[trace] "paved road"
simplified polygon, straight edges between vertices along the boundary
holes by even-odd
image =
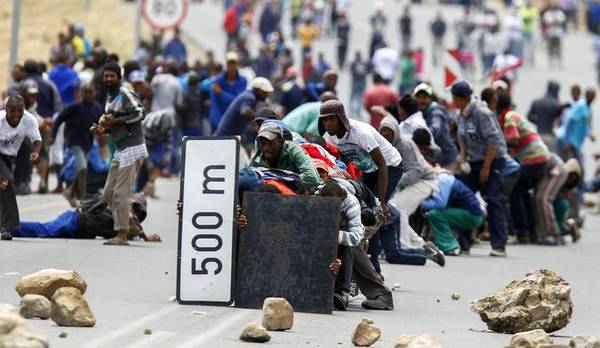
[[[157,188],[162,199],[149,201],[149,218],[144,224],[146,231],[159,233],[165,241],[159,244],[136,243],[130,248],[106,247],[98,241],[52,240],[18,240],[0,243],[0,302],[17,304],[19,299],[14,289],[15,281],[22,275],[48,267],[76,269],[88,282],[87,298],[97,317],[97,327],[88,329],[56,327],[51,321],[31,320],[32,324],[49,338],[53,347],[225,347],[252,346],[236,340],[241,329],[248,321],[260,321],[260,312],[231,308],[196,306],[181,306],[167,301],[175,292],[177,225],[175,209],[179,182],[173,180],[161,180]],[[471,256],[449,259],[445,269],[428,263],[424,268],[383,264],[383,270],[389,285],[401,283],[402,287],[394,293],[396,309],[392,312],[367,312],[355,301],[348,312],[335,312],[332,316],[297,314],[293,331],[273,334],[271,345],[295,347],[327,347],[350,346],[350,333],[360,317],[371,317],[384,332],[376,347],[390,347],[399,335],[426,333],[434,334],[445,347],[503,347],[509,340],[509,336],[484,332],[485,326],[469,308],[471,299],[483,296],[532,270],[542,267],[552,268],[572,283],[575,307],[572,323],[555,334],[563,336],[600,334],[597,322],[600,304],[595,293],[599,286],[596,252],[600,246],[600,237],[594,227],[600,220],[597,216],[588,216],[584,237],[580,243],[561,248],[530,246],[509,247],[509,257],[505,259],[492,259],[487,256],[488,245],[475,246]],[[553,76],[566,85],[578,81],[585,85],[593,83],[593,58],[589,52],[590,40],[583,35],[575,35],[566,42],[567,59],[564,71],[549,71],[542,66],[538,71],[523,71],[516,93],[519,110],[525,110],[530,99],[542,94],[546,79]],[[219,8],[211,4],[193,5],[184,29],[203,44],[220,52],[225,43],[220,29],[221,16]],[[47,220],[67,209],[67,205],[60,196],[31,196],[18,198],[23,220]],[[358,0],[353,2],[352,15],[354,25],[352,43],[366,49],[368,29],[366,20],[371,1]],[[414,12],[422,33],[433,11],[418,8]],[[330,41],[322,40],[317,45],[334,59]],[[440,87],[442,73],[434,70],[431,75],[436,87]],[[387,1],[391,13],[399,14],[400,4],[394,1]],[[340,91],[349,91],[349,82],[345,73],[340,82]],[[455,16],[461,12],[454,8],[444,8],[446,16]],[[451,301],[450,295],[456,291],[462,294],[461,301]],[[427,48],[428,34],[416,37]],[[391,27],[388,34],[391,43],[397,41]],[[151,336],[143,336],[144,329],[154,330]],[[60,332],[68,332],[67,339],[57,338]],[[566,338],[558,338],[557,342],[567,342]],[[588,143],[588,154],[593,150]]]

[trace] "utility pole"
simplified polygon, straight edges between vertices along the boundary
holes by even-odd
[[[21,0],[13,0],[11,35],[11,41],[8,70],[9,68],[8,81],[7,85],[11,86],[13,83],[11,75],[12,67],[16,64],[17,60],[18,47],[19,33],[19,28],[21,5]]]
[[[135,7],[136,5],[135,16],[135,27],[134,34],[135,32],[134,43],[134,54],[140,46],[141,36],[141,30],[142,4],[142,0],[136,0]]]

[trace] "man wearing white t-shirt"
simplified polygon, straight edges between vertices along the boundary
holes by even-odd
[[[392,81],[396,72],[399,62],[399,53],[394,48],[384,46],[376,50],[371,61],[375,72],[377,72],[383,79],[386,84],[390,84]]]
[[[37,121],[34,116],[25,110],[25,102],[21,96],[16,95],[8,98],[6,104],[6,110],[0,111],[0,238],[3,240],[12,240],[12,235],[9,230],[20,226],[18,207],[16,199],[16,195],[13,184],[12,163],[25,137],[28,137],[33,143],[32,152],[30,156],[30,160],[35,163],[38,159],[42,143]]]
[[[386,217],[388,214],[387,203],[393,194],[402,174],[400,167],[401,157],[398,151],[374,128],[370,124],[347,118],[343,104],[337,100],[330,100],[321,104],[318,128],[320,135],[327,141],[337,146],[344,160],[354,162],[363,172],[362,180],[368,188],[377,194],[379,199],[382,203],[382,208]]]

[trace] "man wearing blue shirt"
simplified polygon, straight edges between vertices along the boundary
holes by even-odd
[[[246,129],[255,116],[255,111],[257,103],[266,100],[269,94],[274,90],[269,80],[262,77],[257,77],[252,82],[250,90],[244,92],[235,98],[224,114],[214,134],[216,136],[226,136],[241,135]]]
[[[180,29],[176,27],[173,38],[167,44],[164,49],[163,54],[166,58],[173,58],[177,62],[186,62],[187,58],[187,53],[185,44],[182,42],[181,37]]]
[[[209,119],[212,130],[215,130],[219,125],[221,119],[230,105],[236,97],[246,90],[247,84],[247,79],[239,74],[238,63],[239,57],[236,52],[229,52],[226,56],[227,65],[226,70],[215,77],[210,92],[210,102]]]
[[[582,174],[578,183],[578,199],[580,203],[582,199],[584,180],[583,168],[585,167],[581,150],[586,137],[595,142],[596,138],[592,130],[592,116],[591,105],[597,95],[594,88],[588,88],[585,94],[585,98],[573,103],[562,124],[558,132],[557,137],[559,141],[559,155],[565,161],[574,158],[580,163],[582,170]]]

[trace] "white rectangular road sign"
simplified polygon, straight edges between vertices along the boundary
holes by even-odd
[[[235,252],[236,239],[235,222],[235,206],[237,194],[237,184],[239,141],[236,137],[187,137],[183,143],[183,168],[180,185],[180,199],[184,204],[179,220],[177,299],[179,304],[200,304],[229,305],[234,302]]]

